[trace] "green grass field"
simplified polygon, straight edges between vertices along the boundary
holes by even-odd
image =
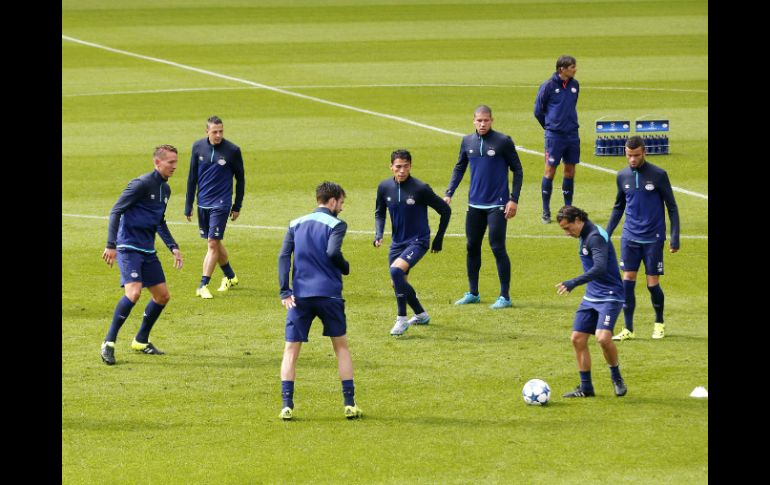
[[[708,386],[708,6],[706,1],[565,2],[390,0],[149,1],[63,0],[62,19],[62,483],[244,484],[263,483],[706,483],[708,479],[708,401],[688,397],[695,386]],[[682,223],[682,250],[665,258],[666,339],[651,341],[653,313],[644,284],[637,284],[636,341],[619,343],[621,366],[630,393],[616,399],[600,349],[591,338],[596,399],[574,401],[560,398],[579,381],[569,334],[584,289],[558,297],[553,285],[581,273],[575,242],[554,225],[540,224],[543,132],[531,113],[538,85],[552,74],[557,56],[575,55],[582,92],[578,106],[584,164],[577,169],[574,204],[605,225],[616,194],[613,174],[587,165],[616,171],[626,165],[624,157],[594,157],[594,121],[603,116],[670,118],[671,155],[649,159],[667,170],[673,185],[691,193],[676,192]],[[518,214],[507,227],[514,308],[495,312],[488,309],[499,287],[493,257],[485,242],[480,287],[483,304],[460,308],[450,304],[466,291],[464,222],[469,174],[458,189],[443,253],[427,255],[409,276],[432,319],[430,326],[411,328],[402,339],[389,336],[396,309],[387,268],[387,248],[372,248],[374,198],[378,181],[389,177],[389,152],[402,147],[413,152],[413,174],[443,193],[449,180],[462,134],[471,133],[473,108],[482,102],[494,108],[495,129],[510,134],[520,148],[524,179]],[[349,194],[341,217],[350,225],[343,249],[352,266],[344,288],[358,402],[366,414],[361,421],[345,421],[334,354],[317,321],[298,363],[295,422],[280,422],[280,369],[285,312],[278,299],[277,256],[287,222],[314,209],[314,187],[324,179],[339,182]],[[174,271],[170,254],[157,243],[172,297],[151,338],[168,355],[156,357],[130,353],[129,346],[150,296],[145,292],[118,337],[115,367],[102,364],[98,350],[121,292],[117,267],[110,269],[101,260],[110,209],[129,180],[152,169],[152,148],[164,142],[176,145],[181,153],[166,217],[185,257],[185,268]],[[241,285],[208,302],[194,297],[206,245],[182,214],[191,143],[204,136],[205,119],[214,113],[224,118],[225,137],[242,146],[246,168],[246,194],[240,219],[228,225],[225,242]],[[519,394],[524,383],[532,377],[546,380],[554,391],[547,407],[526,407]],[[553,211],[562,204],[558,190],[551,201]]]

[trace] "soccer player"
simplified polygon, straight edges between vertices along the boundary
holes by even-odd
[[[617,173],[617,197],[607,225],[607,231],[611,235],[625,212],[625,218],[621,238],[621,266],[626,298],[624,308],[625,328],[612,339],[622,341],[635,338],[633,320],[636,302],[634,293],[638,270],[642,260],[645,267],[647,288],[650,294],[655,317],[652,339],[662,339],[665,334],[665,326],[663,317],[664,295],[659,283],[660,276],[664,274],[663,252],[666,230],[664,203],[667,209],[671,226],[669,250],[673,254],[680,249],[680,225],[678,209],[670,182],[666,171],[646,161],[645,157],[646,151],[643,139],[639,136],[631,136],[625,144],[625,153],[629,166]]]
[[[581,383],[574,391],[564,394],[565,398],[590,397],[595,395],[591,377],[591,359],[588,347],[588,338],[593,333],[601,347],[605,360],[609,365],[611,378],[616,396],[624,396],[628,391],[620,373],[617,348],[612,339],[612,333],[624,301],[623,287],[614,248],[606,231],[589,220],[587,214],[581,209],[571,206],[564,206],[557,212],[557,222],[567,235],[579,239],[578,253],[584,270],[583,274],[574,278],[557,284],[557,293],[561,295],[569,293],[577,286],[586,284],[585,295],[575,315],[571,339],[575,352]]]
[[[489,226],[489,243],[495,258],[500,285],[500,295],[490,308],[499,309],[513,306],[509,296],[510,283],[510,261],[506,249],[506,236],[507,220],[516,215],[523,178],[522,166],[513,141],[510,136],[492,130],[493,117],[491,107],[480,104],[474,111],[475,133],[465,136],[461,143],[458,160],[454,168],[444,199],[449,204],[469,164],[471,168],[468,208],[466,214],[466,227],[467,253],[466,266],[470,289],[454,304],[458,305],[480,303],[478,281],[481,264],[481,247],[485,232]],[[508,194],[508,169],[513,173],[512,189]]]
[[[545,170],[541,185],[541,191],[543,207],[541,222],[545,224],[551,223],[550,201],[556,169],[562,160],[564,161],[562,188],[565,205],[571,205],[574,191],[574,181],[576,165],[580,162],[580,144],[576,106],[580,90],[578,81],[574,78],[576,71],[576,59],[568,55],[563,55],[556,60],[556,72],[539,87],[534,106],[534,115],[545,131],[544,137],[545,153]]]
[[[178,161],[177,149],[169,144],[156,147],[153,156],[155,170],[131,180],[111,210],[109,219],[107,243],[101,258],[111,267],[117,261],[120,272],[120,285],[125,289],[125,294],[116,306],[111,324],[101,347],[101,358],[108,365],[115,365],[115,342],[120,329],[140,297],[142,288],[147,287],[152,297],[145,309],[141,326],[131,345],[132,350],[151,355],[161,355],[165,353],[154,346],[149,340],[150,331],[170,299],[164,273],[155,250],[155,234],[159,234],[174,257],[174,268],[181,269],[183,265],[183,257],[167,226],[164,216],[171,193],[167,179],[173,175]]]
[[[430,317],[421,304],[414,289],[407,281],[408,272],[416,265],[429,249],[430,235],[427,207],[430,207],[440,215],[439,227],[430,247],[432,253],[440,253],[443,243],[443,238],[451,216],[451,207],[437,195],[429,185],[411,176],[412,158],[409,151],[402,149],[391,152],[390,168],[394,175],[380,183],[377,190],[375,213],[375,238],[372,245],[379,248],[382,243],[386,211],[390,213],[392,232],[392,240],[388,257],[390,266],[391,282],[395,291],[397,307],[397,315],[395,324],[389,333],[394,336],[402,335],[412,324],[423,325],[429,323]],[[416,314],[407,321],[406,311],[407,302]]]
[[[192,145],[184,214],[190,222],[197,185],[197,213],[200,236],[208,241],[208,249],[203,262],[203,275],[195,295],[205,299],[214,298],[208,286],[216,265],[220,265],[224,275],[217,292],[225,292],[240,282],[229,262],[229,255],[222,242],[228,217],[234,222],[239,216],[245,191],[244,165],[240,148],[223,137],[223,121],[217,116],[212,116],[207,120],[206,129],[207,137],[197,141]],[[235,199],[233,202],[233,176],[236,180]]]
[[[285,347],[281,368],[283,408],[278,416],[287,421],[294,417],[294,404],[293,399],[296,364],[303,342],[307,342],[312,320],[319,316],[323,326],[323,335],[330,337],[337,359],[344,400],[344,414],[347,419],[362,417],[362,410],[355,404],[354,395],[353,366],[346,335],[346,318],[342,293],[342,275],[349,275],[349,264],[343,256],[341,247],[348,225],[337,217],[343,208],[345,192],[340,185],[330,182],[323,182],[316,189],[316,198],[319,205],[314,212],[291,221],[278,258],[278,268],[281,302],[287,310],[285,333]],[[289,274],[293,255],[290,284]]]

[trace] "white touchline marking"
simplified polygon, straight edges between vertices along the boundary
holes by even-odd
[[[360,108],[294,92],[279,88],[194,67],[166,60],[134,53],[81,40],[62,34],[62,39],[128,56],[160,63],[219,78],[242,83],[282,94],[370,115],[384,118],[442,133],[460,137],[466,136],[464,134],[447,130],[418,122],[405,118]],[[698,193],[672,186],[672,190],[708,200],[708,195]],[[583,162],[580,162],[582,166],[609,173],[616,174],[613,170]],[[517,150],[534,155],[544,156],[544,153],[516,146]]]
[[[484,84],[449,84],[429,83],[417,84],[402,83],[404,84],[364,84],[342,85],[279,85],[274,87],[282,89],[343,89],[366,88],[393,88],[424,87],[495,88],[537,88],[537,85],[506,85]],[[116,91],[93,93],[62,94],[62,97],[81,97],[115,95],[147,94],[204,91],[237,90],[263,89],[259,87],[204,87],[200,88],[176,88],[149,90]],[[643,91],[689,92],[708,93],[708,90],[631,87],[589,87],[581,87],[582,90],[620,90]]]
[[[272,226],[256,225],[238,224],[231,221],[227,227],[232,228],[257,229],[266,230],[280,230],[284,231],[288,229],[288,222],[286,226]],[[564,235],[537,235],[515,234],[507,234],[506,238],[548,239],[553,238],[563,239]],[[65,213],[61,213],[63,217],[68,217],[86,219],[91,219],[108,220],[110,216],[102,216]],[[198,231],[197,223],[191,222],[166,221],[168,225],[188,225]],[[700,235],[680,235],[680,239],[708,239],[708,236]],[[354,230],[348,230],[346,233],[370,235],[374,235],[374,231]],[[465,237],[465,234],[451,233],[444,233],[448,237]],[[389,235],[389,232],[385,232],[384,235]]]

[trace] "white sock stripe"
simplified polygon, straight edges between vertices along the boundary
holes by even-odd
[[[156,62],[222,79],[238,82],[278,93],[349,110],[396,121],[434,131],[463,138],[464,134],[417,122],[406,118],[364,109],[311,96],[235,77],[166,60],[139,54],[81,40],[62,34],[62,39],[96,48],[145,60]],[[676,187],[671,187],[676,191],[708,200],[708,196]],[[615,174],[617,171],[581,162],[582,166]],[[544,153],[517,146],[517,150],[534,155],[544,156]]]
[[[288,224],[285,226],[275,226],[253,225],[229,223],[228,228],[237,228],[267,230],[280,230],[284,231],[288,229]],[[542,239],[560,239],[564,237],[563,235],[537,235],[515,234],[507,234],[505,238]],[[108,220],[110,216],[101,216],[64,213],[62,213],[62,217],[67,217],[87,219],[97,219]],[[198,227],[192,223],[188,222],[167,221],[167,225],[185,225],[189,226],[198,232]],[[708,235],[680,235],[680,239],[708,239]],[[348,230],[347,233],[369,235],[374,235],[374,231],[356,230]],[[453,233],[445,233],[445,237],[466,237],[465,234]],[[391,235],[388,231],[384,235]]]

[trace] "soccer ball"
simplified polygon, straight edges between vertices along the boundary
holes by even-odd
[[[522,395],[525,402],[530,405],[544,405],[549,403],[551,391],[549,385],[544,381],[540,379],[530,379],[524,386],[522,390]]]

